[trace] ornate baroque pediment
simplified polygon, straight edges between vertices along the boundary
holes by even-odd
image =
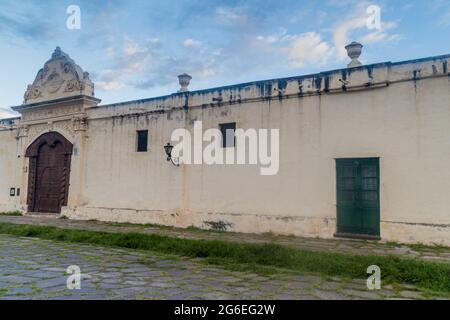
[[[68,97],[82,95],[94,97],[94,85],[90,79],[88,73],[83,71],[71,58],[58,47],[57,47],[50,60],[45,63],[44,67],[38,73],[33,83],[29,85],[24,96],[24,104],[36,103]]]

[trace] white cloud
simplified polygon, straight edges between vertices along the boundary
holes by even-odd
[[[217,74],[217,70],[211,67],[204,67],[199,74],[200,74],[201,78],[208,78],[216,75]]]
[[[148,42],[152,44],[154,46],[158,45],[162,42],[161,41],[160,39],[155,37],[150,37],[152,38],[148,38],[147,41]]]
[[[351,42],[356,40],[363,44],[375,43],[383,41],[397,41],[403,38],[400,34],[392,33],[393,30],[397,27],[397,23],[384,20],[383,10],[381,10],[381,29],[372,31],[367,28],[367,22],[369,17],[366,10],[369,5],[367,2],[363,2],[357,5],[354,12],[348,15],[344,22],[338,23],[333,30],[333,39],[337,54],[337,58],[341,61],[347,59],[347,53],[344,47]],[[359,34],[355,35],[357,30]]]
[[[12,111],[2,108],[0,108],[0,119],[4,118],[8,118],[15,117],[18,115],[16,114]]]
[[[152,39],[148,39],[147,43],[141,45],[134,41],[128,38],[126,38],[120,51],[113,48],[107,48],[108,56],[116,62],[114,67],[102,70],[95,78],[95,83],[98,88],[108,91],[113,90],[117,90],[125,87],[127,77],[142,73],[150,63],[152,56],[152,45],[159,43],[159,40]]]
[[[397,41],[403,39],[402,35],[396,34],[390,34],[389,31],[391,29],[395,29],[398,25],[394,22],[382,22],[381,25],[381,29],[370,33],[366,35],[361,39],[362,43],[366,44],[378,42],[383,41]]]
[[[271,53],[287,54],[290,62],[292,66],[300,68],[308,64],[324,65],[328,63],[334,51],[331,45],[322,39],[322,38],[318,33],[312,32],[303,33],[298,35],[290,35],[283,29],[280,33],[267,36],[258,36],[256,41],[265,46],[264,51]]]
[[[96,81],[95,84],[97,87],[103,90],[108,91],[117,90],[121,89],[125,87],[125,83],[120,81],[115,81],[113,80],[108,82],[104,81]]]
[[[450,7],[449,7],[446,12],[444,12],[439,20],[439,24],[445,26],[450,26]]]
[[[116,52],[115,49],[116,48],[111,47],[107,47],[105,50],[105,54],[109,57],[110,57],[114,56]]]
[[[111,63],[108,67],[104,69],[97,74],[93,74],[95,85],[99,88],[106,91],[119,90],[128,87],[132,87],[145,90],[149,88],[165,86],[169,84],[178,84],[177,75],[186,71],[198,80],[209,78],[218,74],[219,70],[219,62],[222,55],[221,49],[212,49],[197,40],[188,38],[179,44],[189,48],[200,48],[197,54],[183,54],[179,57],[173,47],[166,46],[158,38],[150,38],[140,42],[134,40],[126,36],[121,44],[115,47],[107,49],[107,56]]]
[[[311,64],[323,65],[327,64],[331,56],[332,56],[333,50],[327,42],[323,41],[320,35],[314,32],[308,32],[292,38],[291,46],[288,48],[290,60],[293,66],[298,67],[302,67],[306,64],[313,63]]]
[[[188,38],[190,39],[186,39],[183,41],[183,45],[186,47],[192,47],[196,48],[201,47],[202,43],[203,42],[194,39]]]
[[[138,54],[144,54],[144,55],[148,53],[149,49],[145,47],[140,46],[138,43],[128,40],[126,42],[123,50],[125,55],[130,57],[134,56]]]
[[[230,7],[220,7],[216,9],[216,13],[220,21],[224,23],[233,25],[238,24],[243,24],[247,22],[248,20],[248,16],[243,12],[243,8],[237,7],[234,8]]]
[[[343,60],[347,58],[347,53],[344,47],[351,42],[349,39],[349,32],[356,29],[365,28],[366,26],[366,17],[362,17],[360,18],[355,18],[344,22],[336,26],[333,33],[334,45],[337,50],[338,59]]]
[[[397,23],[390,21],[381,21],[381,30],[371,30],[367,27],[368,17],[366,12],[367,2],[356,6],[356,10],[348,16],[343,21],[336,24],[334,28],[330,30],[332,37],[328,41],[323,34],[316,32],[308,32],[295,35],[290,34],[284,29],[275,34],[256,36],[256,42],[260,47],[260,51],[270,55],[279,54],[283,54],[288,55],[291,66],[301,68],[308,64],[320,66],[324,66],[335,61],[344,61],[348,58],[345,46],[354,40],[362,42],[363,45],[389,41],[397,41],[403,38],[402,36],[393,32],[397,27]]]
[[[266,36],[257,36],[257,40],[263,42],[264,42],[267,44],[275,44],[284,40],[288,40],[292,38],[293,37],[288,34],[286,29],[281,29],[279,33]]]

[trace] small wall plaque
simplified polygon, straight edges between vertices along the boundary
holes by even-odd
[[[14,197],[16,193],[16,189],[14,188],[10,188],[10,196],[13,197]]]

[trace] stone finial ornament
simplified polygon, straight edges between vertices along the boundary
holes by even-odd
[[[179,91],[180,92],[189,92],[188,87],[192,78],[191,76],[185,73],[182,74],[178,76],[179,82],[179,83],[181,87]]]
[[[353,60],[348,64],[348,68],[351,68],[361,66],[362,64],[358,59],[360,56],[362,52],[363,45],[357,42],[352,42],[352,43],[346,46],[345,48],[347,51],[348,56]]]
[[[44,67],[39,71],[33,83],[27,87],[27,90],[24,96],[24,104],[36,103],[74,96],[84,95],[94,97],[94,84],[90,79],[88,73],[83,71],[68,55],[62,51],[60,47],[56,47],[51,59],[45,63]]]
[[[62,52],[61,48],[58,46],[57,46],[53,54],[52,55],[52,59],[55,59],[61,56],[62,56],[63,53]]]

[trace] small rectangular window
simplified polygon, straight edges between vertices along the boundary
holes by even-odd
[[[148,150],[148,130],[139,130],[141,131],[137,131],[137,152],[147,152]]]
[[[225,124],[220,124],[220,130],[222,134],[222,147],[225,148],[231,148],[235,147],[235,139],[236,123],[223,123]]]

